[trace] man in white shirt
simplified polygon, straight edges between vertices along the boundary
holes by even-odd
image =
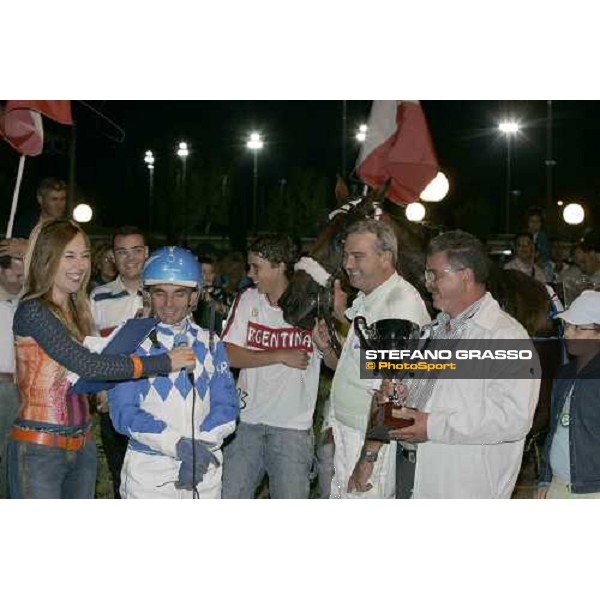
[[[373,381],[360,377],[360,343],[352,326],[345,341],[339,361],[330,351],[326,332],[321,327],[316,330],[315,342],[323,352],[325,364],[335,370],[331,391],[331,421],[335,446],[334,469],[331,491],[331,498],[395,498],[395,464],[396,444],[365,443],[365,436],[369,419],[373,392]],[[406,319],[420,326],[429,323],[430,318],[423,301],[416,289],[396,272],[398,249],[397,239],[391,225],[381,221],[369,220],[356,223],[348,229],[344,245],[343,265],[352,286],[358,289],[359,293],[352,305],[344,314],[350,322],[357,316],[364,316],[368,325],[383,319]],[[359,475],[364,475],[367,469],[369,474],[358,482]]]
[[[148,248],[142,231],[135,227],[125,226],[116,231],[112,239],[113,254],[118,275],[112,282],[94,288],[90,297],[92,314],[96,327],[102,337],[108,336],[118,326],[126,320],[135,317],[143,308],[141,273],[148,254]],[[115,430],[109,416],[105,393],[100,393],[98,410],[100,423],[101,440],[113,482],[114,498],[120,498],[120,475],[129,439]]]
[[[19,398],[18,389],[14,381],[15,368],[14,343],[12,329],[14,315],[23,283],[23,259],[15,257],[5,256],[0,258],[0,498],[8,498],[7,479],[7,444],[8,434],[13,422],[17,417],[19,405]]]
[[[535,264],[535,249],[533,237],[530,232],[522,232],[516,236],[515,243],[516,257],[505,265],[504,268],[518,270],[542,283],[546,283],[546,276],[544,272],[539,266]]]
[[[269,479],[270,498],[307,498],[309,494],[309,480],[314,454],[312,424],[319,383],[320,358],[314,350],[311,331],[300,329],[285,322],[278,301],[288,286],[289,276],[297,259],[297,250],[287,235],[262,235],[251,243],[248,254],[249,275],[257,287],[247,289],[236,298],[222,335],[232,367],[241,369],[238,384],[241,405],[240,422],[233,438],[224,446],[222,498],[254,498],[258,486],[266,473]]]
[[[422,387],[418,395],[415,384],[408,384],[408,400],[416,400],[419,410],[402,409],[399,416],[414,420],[414,424],[389,434],[399,440],[417,445],[412,498],[510,498],[520,469],[525,439],[531,427],[540,387],[539,373],[523,378],[451,379],[440,376],[431,385]],[[441,311],[431,328],[431,337],[435,339],[486,340],[528,340],[528,335],[522,326],[502,309],[486,289],[489,267],[487,253],[477,238],[465,232],[453,231],[438,236],[430,242],[427,259],[426,279],[435,307]]]

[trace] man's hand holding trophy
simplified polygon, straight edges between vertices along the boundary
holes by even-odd
[[[414,414],[422,414],[406,406],[408,395],[408,387],[402,383],[402,378],[397,378],[390,372],[391,377],[385,377],[379,390],[374,393],[371,409],[371,421],[366,438],[388,443],[392,439],[402,439],[400,431],[408,427],[409,431],[415,423]],[[419,326],[411,321],[400,319],[384,319],[367,326],[364,317],[355,317],[354,324],[355,332],[360,341],[362,348],[366,350],[402,350],[407,348],[410,341],[418,340],[419,332]]]

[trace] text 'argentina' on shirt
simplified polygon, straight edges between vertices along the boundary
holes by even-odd
[[[247,338],[246,342],[248,347],[257,349],[266,350],[278,349],[285,350],[301,349],[309,353],[313,352],[312,331],[302,329],[295,327],[273,328],[257,323],[249,321],[247,331]]]

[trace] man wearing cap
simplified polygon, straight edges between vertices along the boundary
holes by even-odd
[[[568,499],[600,498],[600,390],[598,383],[600,376],[600,292],[587,290],[574,300],[569,309],[557,315],[563,321],[568,352],[575,358],[558,371],[552,392],[550,430],[544,446],[542,469],[536,493],[537,498]]]
[[[121,384],[109,392],[110,415],[116,430],[130,438],[121,476],[120,494],[124,498],[221,498],[221,443],[234,429],[239,410],[236,390],[223,344],[218,338],[195,324],[190,316],[195,307],[202,284],[202,275],[199,263],[189,251],[178,247],[165,247],[154,252],[145,264],[142,276],[144,289],[152,314],[160,320],[155,331],[141,345],[136,352],[141,356],[152,355],[183,344],[193,348],[197,361],[192,374],[185,371]]]

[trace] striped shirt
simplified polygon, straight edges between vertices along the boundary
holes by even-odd
[[[127,319],[135,317],[137,312],[142,308],[143,302],[141,290],[131,294],[125,287],[119,275],[116,279],[104,285],[96,287],[92,292],[90,298],[92,314],[95,324],[101,336],[105,337],[111,333],[115,328]]]

